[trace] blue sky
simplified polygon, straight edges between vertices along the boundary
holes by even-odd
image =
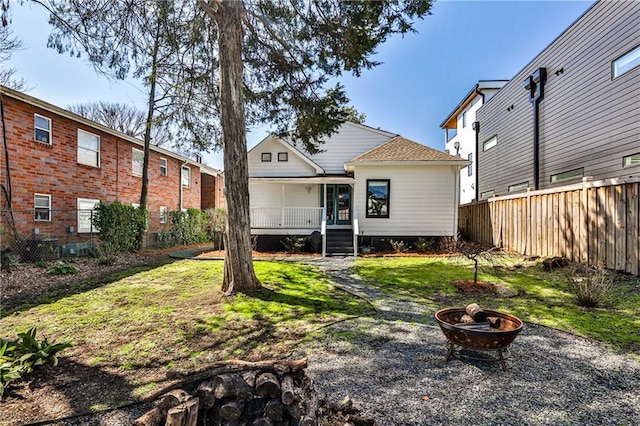
[[[384,63],[378,67],[364,72],[360,78],[346,76],[340,80],[345,87],[353,105],[367,116],[365,124],[399,134],[437,149],[444,149],[444,137],[439,125],[463,98],[478,80],[510,79],[558,36],[592,5],[592,1],[448,1],[435,2],[432,15],[416,24],[417,33],[390,39],[379,50],[375,59]],[[20,76],[27,79],[30,95],[62,107],[77,103],[99,100],[134,103],[140,109],[145,110],[145,96],[134,81],[110,81],[96,74],[85,60],[58,53],[45,47],[49,31],[46,12],[34,5],[23,5],[13,2],[13,31],[24,42],[24,48],[14,54],[10,65],[17,68]],[[249,149],[266,136],[268,129],[262,128],[248,133]],[[204,161],[214,167],[222,168],[221,153],[213,153],[204,157]]]

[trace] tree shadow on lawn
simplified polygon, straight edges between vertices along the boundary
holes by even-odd
[[[69,279],[62,282],[58,286],[52,287],[38,294],[15,292],[2,299],[1,304],[2,308],[0,314],[0,318],[11,315],[16,312],[26,310],[39,305],[51,303],[66,297],[78,294],[101,287],[134,275],[141,272],[149,271],[162,266],[181,260],[168,257],[163,257],[158,259],[152,259],[144,264],[132,267],[128,266],[124,266],[120,269],[110,272],[105,275],[90,276],[88,279],[81,281],[74,280],[74,276],[68,276]]]
[[[133,404],[134,405],[121,424],[132,424],[135,419],[150,408],[152,404],[137,403],[138,397],[134,391],[136,387],[125,371],[81,364],[69,358],[61,357],[58,367],[44,366],[34,371],[27,381],[15,383],[8,388],[1,404],[3,413],[0,424],[24,424],[36,422],[43,422],[70,417],[76,418],[72,424],[90,425],[95,424],[105,424],[93,418],[97,412]],[[61,420],[50,424],[66,424]]]

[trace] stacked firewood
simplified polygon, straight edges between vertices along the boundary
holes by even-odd
[[[228,365],[204,372],[181,382],[185,387],[191,381],[191,392],[181,389],[173,389],[163,394],[154,408],[146,413],[135,421],[134,426],[249,425],[255,426],[286,425],[317,426],[318,399],[312,389],[311,380],[305,375],[306,359],[287,361],[271,361],[254,363],[242,362],[232,362]]]
[[[462,328],[474,330],[483,330],[487,331],[493,329],[499,329],[501,324],[501,319],[498,317],[489,317],[486,313],[477,303],[473,303],[466,306],[465,310],[466,312],[455,325]]]

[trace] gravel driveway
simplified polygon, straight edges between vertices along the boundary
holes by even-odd
[[[308,373],[314,378],[316,389],[327,396],[330,401],[337,401],[348,395],[383,425],[640,425],[640,360],[637,356],[617,354],[602,344],[544,327],[528,324],[512,345],[507,363],[509,371],[503,372],[498,363],[474,360],[459,352],[447,363],[443,362],[447,342],[433,318],[433,312],[427,312],[418,304],[389,297],[364,284],[351,270],[354,258],[326,258],[306,262],[321,268],[342,287],[369,300],[379,312],[375,317],[361,318],[340,323],[324,330],[317,340],[300,350],[309,357]]]

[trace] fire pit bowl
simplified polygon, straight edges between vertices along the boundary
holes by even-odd
[[[435,319],[438,322],[443,333],[449,342],[449,346],[445,361],[449,360],[453,352],[456,345],[461,347],[475,350],[490,351],[497,351],[498,355],[498,359],[503,369],[507,370],[504,360],[504,351],[514,340],[523,328],[523,322],[518,318],[512,315],[492,310],[484,310],[489,318],[500,318],[500,324],[498,328],[477,329],[469,328],[457,325],[461,320],[462,316],[466,314],[465,308],[449,308],[440,310],[435,313]]]

